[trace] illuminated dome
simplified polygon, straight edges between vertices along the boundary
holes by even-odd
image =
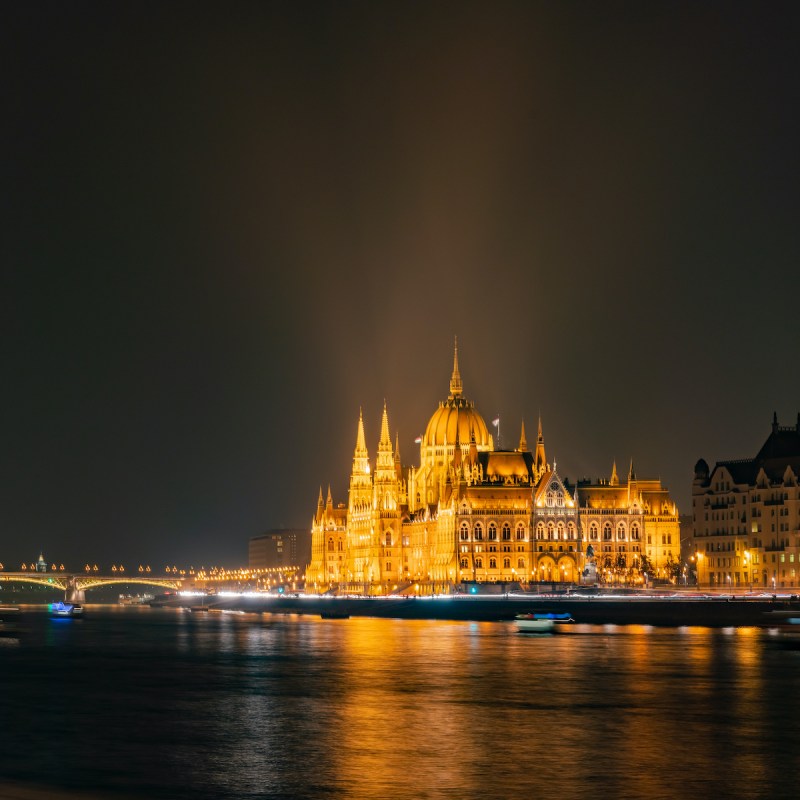
[[[459,371],[456,346],[454,357],[454,368],[450,383],[450,395],[446,401],[442,402],[429,421],[422,442],[422,447],[453,446],[457,440],[463,446],[468,446],[473,436],[479,450],[492,449],[493,443],[484,419],[475,408],[473,403],[462,396],[462,385]]]

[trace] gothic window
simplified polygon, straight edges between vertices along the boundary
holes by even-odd
[[[554,494],[552,491],[548,490],[546,494],[546,505],[551,508],[554,504]]]
[[[337,544],[338,544],[338,548],[337,548],[339,552],[343,551],[344,547],[344,545],[343,541],[339,540]]]
[[[620,522],[618,526],[618,540],[625,540],[626,536],[626,530],[624,522]]]
[[[493,522],[489,524],[488,533],[488,539],[491,541],[497,541],[497,529],[496,524]]]
[[[557,526],[557,534],[556,538],[560,540],[564,540],[564,526],[562,522],[559,522]]]
[[[537,526],[536,538],[540,540],[544,539],[544,528],[543,523],[539,522]]]
[[[589,538],[593,540],[598,540],[598,528],[597,524],[593,522],[590,526],[589,534]]]
[[[559,490],[556,494],[556,505],[560,507],[564,507],[564,496],[563,492]]]
[[[387,561],[386,564],[386,570],[387,572],[391,571],[392,567],[391,566],[391,562]]]
[[[525,562],[524,558],[518,558],[517,563],[517,568],[520,569],[524,569],[525,567]]]
[[[510,558],[504,558],[503,563],[503,568],[505,569],[509,569],[510,567]]]
[[[334,544],[333,539],[329,539],[328,542],[328,551],[332,552],[334,549]]]
[[[609,541],[611,540],[612,536],[611,522],[605,522],[603,528],[603,539]]]
[[[460,565],[462,569],[467,569],[468,567],[468,559],[466,558],[462,558],[460,562]]]
[[[640,538],[639,527],[638,523],[633,523],[631,527],[631,540],[639,540]]]
[[[547,526],[547,536],[548,540],[553,540],[553,524],[551,521]]]
[[[524,526],[522,523],[518,523],[516,530],[516,538],[518,541],[524,539]]]
[[[509,523],[504,523],[502,527],[502,537],[503,541],[509,541],[511,538],[511,531]]]
[[[492,557],[489,560],[489,568],[492,569],[496,569],[497,563],[496,558]]]
[[[482,558],[480,557],[476,557],[475,560],[475,567],[479,569],[482,568]]]
[[[385,535],[385,546],[387,547],[391,547],[392,545],[392,536],[391,532],[387,532]]]
[[[460,527],[460,539],[463,541],[468,540],[469,536],[469,531],[467,523],[463,522]]]
[[[474,536],[475,540],[479,541],[483,539],[483,529],[482,524],[479,522],[475,524],[474,531]]]
[[[575,528],[574,523],[570,522],[568,524],[568,538],[572,540],[576,538],[575,535]]]

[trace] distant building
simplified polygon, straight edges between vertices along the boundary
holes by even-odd
[[[587,550],[591,547],[599,579],[608,582],[638,580],[645,572],[648,578],[675,579],[680,557],[680,532],[677,508],[668,491],[658,479],[637,479],[631,462],[627,480],[620,482],[614,463],[610,479],[593,482],[580,479],[577,484],[578,508],[581,526]]]
[[[749,587],[773,589],[797,586],[800,560],[800,413],[795,426],[781,427],[774,413],[771,432],[755,458],[717,462],[712,471],[705,460],[700,459],[695,466],[692,488],[694,537],[691,557],[696,560],[699,584],[733,588]]]
[[[248,564],[251,569],[267,569],[281,567],[304,567],[310,559],[311,547],[310,534],[309,530],[295,529],[276,529],[250,539]]]

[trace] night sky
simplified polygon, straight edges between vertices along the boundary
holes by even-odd
[[[502,446],[515,447],[523,416],[532,442],[541,410],[548,456],[565,477],[608,476],[614,458],[624,475],[632,457],[639,477],[661,477],[687,513],[694,461],[753,456],[767,436],[774,409],[783,423],[794,424],[800,405],[798,298],[800,294],[800,6],[795,3],[670,2],[42,3],[23,0],[0,5],[0,272],[2,372],[0,463],[0,558],[9,570],[40,553],[78,568],[85,561],[242,565],[249,537],[274,527],[309,526],[321,483],[345,502],[359,409],[363,406],[368,445],[374,457],[384,397],[405,464],[418,463],[416,438],[447,391],[456,334],[465,392],[487,420],[501,415]]]

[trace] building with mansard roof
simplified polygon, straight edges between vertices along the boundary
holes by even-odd
[[[775,589],[798,586],[800,565],[800,413],[795,426],[780,426],[774,413],[771,432],[754,458],[716,462],[712,470],[703,458],[696,462],[692,487],[693,515],[693,539],[688,548],[689,557],[695,563],[698,583],[733,589]]]
[[[618,520],[626,507],[625,535],[640,535],[659,516],[668,496],[658,482],[630,480],[622,489],[587,485],[583,508],[579,508],[576,491],[547,460],[540,418],[534,450],[529,449],[523,422],[518,445],[512,450],[498,450],[482,415],[464,395],[456,345],[447,399],[438,404],[420,440],[419,466],[402,466],[397,442],[393,446],[386,403],[374,460],[370,455],[365,438],[363,414],[359,413],[347,502],[335,504],[329,491],[326,503],[320,494],[312,525],[312,556],[306,572],[306,587],[322,592],[332,588],[344,591],[375,594],[402,591],[451,591],[455,586],[476,583],[579,582],[588,575],[594,580],[594,554],[587,563],[582,515],[591,523],[611,508],[614,525],[614,550],[608,553],[618,562],[622,552],[632,568],[638,564],[639,543],[628,551]],[[674,547],[677,554],[679,543],[676,526]],[[670,514],[677,517],[670,500]]]

